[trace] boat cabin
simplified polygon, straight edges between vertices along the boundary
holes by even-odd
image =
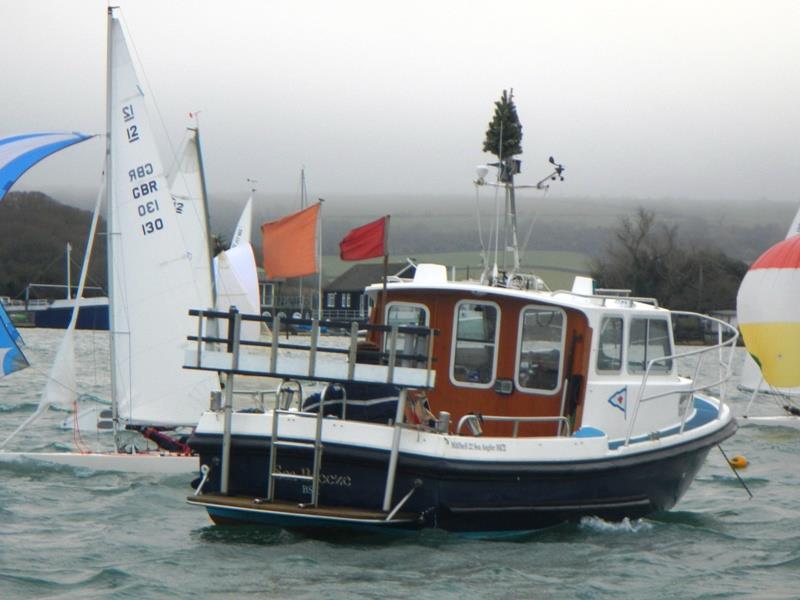
[[[367,289],[375,305],[371,322],[402,326],[428,326],[438,333],[432,338],[432,367],[436,374],[436,387],[426,391],[427,406],[432,414],[448,413],[454,425],[470,415],[473,430],[489,436],[540,436],[569,435],[579,429],[590,412],[592,427],[610,435],[625,435],[629,396],[636,392],[650,360],[649,386],[661,384],[674,388],[682,386],[671,359],[674,350],[669,312],[649,303],[628,298],[566,292],[552,293],[505,287],[491,287],[468,282],[448,282],[444,268],[437,265],[419,265],[415,278],[389,285],[385,298],[379,285]],[[407,354],[422,354],[417,341],[409,337],[400,348]],[[374,332],[371,341],[386,348],[385,334]],[[587,407],[587,397],[600,397],[604,401]]]

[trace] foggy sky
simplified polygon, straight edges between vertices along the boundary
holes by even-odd
[[[296,193],[301,165],[306,167],[310,196],[389,194],[471,194],[475,166],[491,159],[480,151],[485,130],[501,90],[512,87],[523,127],[523,182],[533,182],[546,173],[549,154],[567,166],[566,181],[552,188],[551,195],[567,197],[677,198],[800,201],[800,34],[800,1],[527,1],[483,2],[411,0],[400,2],[351,1],[333,2],[119,0],[119,4],[158,112],[151,116],[176,148],[193,111],[199,111],[208,186],[211,194],[247,194],[251,177],[263,193]],[[106,2],[94,0],[0,0],[0,54],[3,58],[0,115],[0,136],[30,131],[67,130],[102,133],[105,127]],[[66,150],[31,170],[13,189],[96,189],[102,167],[103,144],[97,139]]]

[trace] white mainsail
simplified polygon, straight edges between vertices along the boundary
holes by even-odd
[[[108,206],[109,245],[109,295],[112,342],[112,393],[119,417],[129,423],[169,426],[194,425],[208,404],[209,393],[220,388],[215,374],[182,369],[187,335],[193,334],[194,319],[189,317],[187,310],[208,305],[208,280],[198,281],[195,276],[194,256],[186,247],[146,110],[144,97],[138,81],[119,20],[112,10],[110,22],[110,98],[109,103],[110,157],[110,178]]]

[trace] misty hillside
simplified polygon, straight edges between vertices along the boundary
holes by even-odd
[[[694,248],[716,247],[730,256],[750,263],[768,247],[782,238],[797,208],[789,204],[764,201],[751,203],[697,202],[686,200],[649,200],[568,199],[543,196],[518,198],[520,244],[524,244],[523,265],[553,271],[556,264],[568,274],[578,271],[588,272],[589,260],[603,253],[621,217],[633,215],[639,205],[654,211],[660,223],[677,226],[680,240]],[[475,196],[436,196],[428,198],[393,196],[327,197],[323,205],[322,234],[326,279],[342,273],[350,264],[338,262],[338,242],[352,228],[386,214],[391,214],[390,247],[393,258],[411,257],[427,261],[436,260],[457,267],[463,277],[468,267],[473,275],[480,264],[481,241],[490,253],[494,248],[494,195],[486,194],[480,198],[481,234],[479,238]],[[65,243],[72,243],[73,283],[77,281],[90,220],[90,212],[69,206],[38,192],[10,192],[0,205],[0,295],[19,297],[27,283],[65,283]],[[297,199],[289,195],[255,195],[253,240],[260,263],[259,223],[281,217],[299,208]],[[211,231],[228,241],[246,198],[214,197],[210,203]],[[102,234],[97,241],[89,285],[105,286],[105,246]],[[551,286],[561,287],[567,278],[542,274]],[[98,231],[106,230],[102,221]]]
[[[677,226],[680,240],[696,247],[716,247],[732,257],[750,263],[771,245],[783,238],[797,208],[794,204],[765,201],[742,203],[652,199],[641,200],[579,199],[547,197],[538,193],[530,197],[520,194],[517,200],[519,238],[523,249],[534,251],[565,251],[581,253],[593,257],[601,255],[621,217],[634,215],[640,205],[656,213],[657,220],[669,226]],[[479,236],[475,195],[447,196],[415,197],[404,196],[346,197],[327,197],[323,205],[323,252],[327,255],[338,255],[338,243],[348,230],[386,214],[391,214],[390,247],[393,256],[415,256],[421,254],[475,251],[477,264],[481,243]],[[297,199],[287,195],[264,195],[256,195],[254,203],[254,224],[276,219],[300,208]],[[212,229],[224,237],[231,232],[246,198],[234,201],[216,196],[210,205]],[[481,230],[484,247],[494,248],[495,201],[492,193],[486,192],[480,198]],[[256,224],[253,241],[258,245]]]
[[[22,298],[25,286],[30,283],[51,284],[66,284],[66,244],[71,243],[72,284],[77,285],[91,219],[91,212],[61,204],[44,194],[37,192],[9,192],[0,204],[0,295]],[[105,287],[105,238],[99,235],[95,245],[92,264],[86,286]],[[65,289],[48,291],[41,289],[31,293],[31,297],[66,297]],[[99,223],[97,231],[105,231],[105,223]]]

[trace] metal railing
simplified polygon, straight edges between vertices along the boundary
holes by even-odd
[[[480,423],[485,422],[496,422],[513,423],[512,436],[514,438],[518,437],[518,431],[520,423],[559,423],[559,437],[563,426],[566,430],[566,436],[570,436],[570,426],[569,419],[564,416],[546,416],[538,417],[504,416],[468,414],[460,417],[456,430],[456,435],[460,435],[464,425],[469,424],[473,434],[479,437],[480,433]]]
[[[358,344],[363,340],[363,334],[375,334],[385,341],[371,349],[361,349],[370,353],[375,364],[386,366],[388,382],[402,387],[402,383],[394,379],[395,368],[406,363],[414,364],[427,371],[428,384],[421,387],[431,387],[433,379],[433,339],[438,331],[428,327],[420,326],[360,324],[355,321],[340,321],[309,319],[279,318],[272,319],[259,315],[241,314],[234,308],[227,312],[191,309],[188,314],[198,317],[197,334],[187,338],[197,343],[195,368],[202,368],[201,357],[204,347],[210,345],[221,344],[238,359],[242,347],[271,349],[268,368],[260,375],[282,377],[277,371],[278,350],[300,350],[308,352],[308,373],[299,379],[316,380],[317,355],[321,353],[347,355],[347,379],[352,381],[359,352]],[[257,322],[271,325],[271,341],[252,340],[241,338],[241,322]],[[349,342],[346,348],[320,344],[320,332],[326,327],[349,331]],[[310,330],[308,343],[297,343],[281,339],[281,324],[308,326]],[[422,352],[409,353],[400,351],[399,346],[404,337],[427,339],[427,343],[421,346],[415,343],[411,345],[414,349],[423,348]],[[207,325],[209,320],[227,321],[227,333],[225,337],[210,335]]]
[[[624,445],[628,447],[635,426],[641,405],[657,399],[678,394],[687,395],[691,398],[695,393],[718,387],[720,403],[726,401],[726,390],[723,384],[732,376],[732,364],[739,335],[738,329],[723,320],[690,311],[671,311],[672,316],[689,316],[715,324],[717,328],[717,341],[714,345],[648,360],[632,412],[632,416],[626,434]],[[647,395],[646,390],[648,380],[655,365],[662,363],[668,364],[672,361],[691,359],[696,359],[690,387],[663,391]],[[717,359],[718,375],[708,383],[698,383],[704,360],[716,354]],[[687,402],[682,409],[680,431],[683,432],[691,403]]]

